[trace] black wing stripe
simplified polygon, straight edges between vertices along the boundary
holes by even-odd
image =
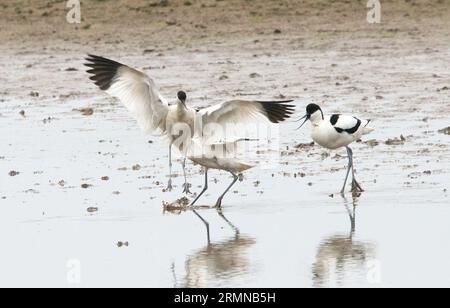
[[[330,119],[330,123],[334,126],[338,121],[340,116],[339,114],[336,114],[332,115]]]
[[[347,132],[349,134],[353,134],[357,132],[360,127],[362,123],[360,119],[355,118],[357,121],[356,125],[354,127],[347,129],[343,129],[338,127],[334,127],[337,132],[340,133]],[[333,119],[330,119],[330,123],[332,120]],[[337,121],[338,120],[336,120],[335,125]]]
[[[353,128],[345,130],[350,134],[353,134],[358,131],[358,130],[361,125],[361,121],[358,119],[356,119],[357,121],[356,127],[355,125]]]

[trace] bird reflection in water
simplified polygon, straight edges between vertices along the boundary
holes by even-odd
[[[350,220],[350,235],[338,234],[325,238],[321,243],[317,251],[316,260],[312,267],[313,281],[315,287],[322,287],[335,285],[342,286],[347,274],[351,274],[353,278],[357,277],[365,280],[368,270],[368,261],[373,260],[375,256],[375,245],[371,243],[358,241],[354,240],[356,229],[356,213],[357,199],[354,197],[349,207],[349,201],[344,198],[344,204]]]
[[[219,215],[234,231],[234,235],[229,239],[216,243],[209,243],[204,248],[197,251],[190,255],[185,262],[185,274],[181,281],[177,280],[174,264],[172,268],[175,282],[175,287],[190,288],[209,287],[220,281],[226,281],[232,278],[243,276],[249,272],[250,266],[250,261],[247,254],[249,248],[256,243],[254,239],[240,234],[239,230],[225,216],[221,210],[217,210]]]

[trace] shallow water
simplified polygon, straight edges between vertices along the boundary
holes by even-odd
[[[309,153],[304,151],[281,157],[281,165],[273,171],[257,168],[247,173],[245,179],[226,200],[223,213],[239,231],[234,230],[213,209],[200,212],[211,224],[211,244],[207,245],[204,225],[189,211],[177,214],[163,213],[162,201],[173,201],[180,196],[182,178],[177,176],[175,192],[163,193],[167,161],[166,149],[158,142],[147,144],[148,138],[139,135],[131,121],[109,121],[102,115],[90,118],[56,109],[55,113],[62,116],[46,124],[29,118],[22,119],[4,114],[9,127],[17,128],[2,136],[2,143],[7,145],[2,154],[6,157],[1,161],[2,189],[1,242],[5,249],[2,255],[0,284],[4,286],[150,286],[221,287],[242,286],[269,287],[356,286],[417,286],[446,285],[450,282],[449,247],[446,240],[450,230],[447,220],[450,210],[447,188],[448,165],[443,167],[439,157],[448,155],[448,146],[432,156],[423,157],[408,151],[414,145],[392,146],[380,145],[373,148],[360,144],[354,147],[359,179],[366,190],[361,196],[343,198],[338,194],[345,170],[346,159],[320,159],[323,150],[315,146]],[[231,179],[225,173],[212,171],[212,178],[218,180],[201,204],[213,204],[217,195]],[[431,175],[408,176],[415,171],[403,166],[426,159]],[[203,179],[197,167],[189,166],[190,180],[195,183],[194,190],[198,191]],[[80,280],[72,281],[72,264],[80,265]],[[449,137],[434,133],[429,140],[438,143]],[[285,135],[282,140],[286,146],[296,144]],[[307,176],[294,178],[293,172],[304,172]],[[285,133],[294,128],[295,123],[285,125]],[[7,175],[12,169],[21,173],[13,177]],[[98,208],[98,212],[88,213],[89,206]],[[128,242],[129,246],[118,247],[118,242]],[[141,166],[141,170],[131,170],[136,163]],[[408,162],[404,161],[404,152],[409,153]],[[82,184],[93,185],[84,190]],[[109,181],[100,180],[108,175]],[[329,173],[331,168],[340,169]]]
[[[373,147],[361,142],[353,146],[358,179],[366,191],[359,196],[342,198],[339,194],[346,168],[345,150],[329,152],[316,146],[308,150],[293,150],[296,144],[309,142],[308,127],[296,132],[296,123],[287,123],[281,127],[282,155],[272,169],[267,170],[264,164],[246,173],[244,181],[239,183],[225,199],[223,213],[235,230],[213,209],[201,209],[201,214],[211,223],[211,242],[208,246],[204,225],[192,212],[164,213],[162,203],[180,199],[182,180],[180,166],[176,164],[175,190],[169,194],[162,191],[167,181],[167,149],[157,137],[143,136],[121,106],[100,94],[64,99],[46,97],[26,103],[11,94],[7,95],[0,111],[1,134],[0,171],[0,241],[3,247],[0,257],[0,286],[45,286],[78,287],[104,286],[193,287],[347,287],[450,286],[450,247],[448,243],[450,206],[449,193],[450,156],[449,137],[437,131],[449,125],[445,98],[434,92],[427,97],[420,96],[411,89],[418,84],[435,89],[443,81],[426,78],[432,69],[449,80],[441,55],[430,64],[423,58],[414,56],[414,75],[407,85],[394,83],[400,76],[389,73],[389,66],[384,67],[385,79],[376,81],[385,86],[384,99],[371,98],[362,105],[336,101],[340,108],[328,106],[327,111],[350,110],[375,119],[372,126],[377,130],[363,140],[375,139],[380,143]],[[211,189],[199,204],[212,205],[231,179],[224,172],[211,171]],[[340,54],[326,54],[309,73],[320,76],[329,69],[329,63],[343,61],[345,70],[354,70],[354,63]],[[254,67],[272,72],[260,85],[253,81],[241,84],[242,88],[255,88],[257,94],[275,81],[270,77],[282,73],[273,67],[267,68],[247,54],[240,58],[252,63]],[[366,75],[353,83],[363,90],[337,90],[332,97],[344,96],[357,103],[365,94],[364,85],[370,84],[372,77]],[[307,97],[316,101],[323,99],[320,89],[316,88],[307,94],[295,89],[301,115]],[[200,191],[203,180],[198,167],[189,165],[189,181],[193,183],[193,191]],[[295,61],[306,67],[313,56],[300,52],[282,61]],[[194,69],[196,64],[219,62],[204,55],[185,59]],[[94,106],[95,114],[87,118],[72,109]],[[407,139],[402,145],[385,145],[385,140],[402,135]],[[166,77],[176,71],[179,58],[161,59],[175,66],[169,71],[160,72]],[[441,112],[429,113],[420,103],[426,99]],[[324,83],[320,78],[308,76],[307,85]],[[55,87],[51,93],[67,93],[71,87]],[[293,82],[297,74],[285,73],[286,83]],[[205,69],[216,73],[230,64]],[[193,88],[205,80],[192,78]],[[225,87],[230,92],[238,86],[232,82]],[[87,82],[79,91],[93,91]],[[194,99],[200,97],[200,90],[193,90]],[[22,108],[26,111],[25,118],[18,114]],[[20,172],[15,176],[9,176],[10,171]]]

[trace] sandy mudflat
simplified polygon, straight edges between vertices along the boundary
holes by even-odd
[[[0,257],[0,286],[231,286],[240,287],[359,286],[450,286],[449,244],[450,136],[441,130],[450,126],[450,3],[446,1],[382,1],[382,23],[374,26],[366,22],[366,1],[350,1],[176,1],[82,1],[82,24],[75,26],[65,22],[65,1],[34,1],[16,0],[0,5],[0,240],[4,248]],[[191,105],[202,106],[234,98],[295,99],[301,116],[310,101],[322,105],[326,112],[346,112],[373,119],[374,132],[353,147],[358,178],[366,191],[359,197],[343,199],[338,195],[346,166],[345,150],[330,152],[317,146],[295,149],[297,144],[310,142],[307,127],[295,132],[296,123],[290,122],[281,127],[280,161],[270,171],[260,167],[250,171],[224,202],[224,214],[241,231],[238,236],[214,210],[201,210],[211,223],[212,245],[206,246],[204,227],[190,211],[175,214],[163,213],[163,202],[171,202],[181,197],[181,171],[178,164],[175,192],[162,192],[167,180],[167,149],[158,137],[143,135],[124,108],[92,85],[83,69],[83,57],[88,53],[103,55],[147,71],[159,84],[163,95],[172,100],[179,89],[186,90]],[[209,206],[231,179],[225,173],[212,172],[212,188],[202,203]],[[204,181],[197,166],[189,165],[189,179],[197,192]],[[80,285],[67,277],[73,264],[81,265]],[[380,269],[378,279],[370,279],[373,268]]]

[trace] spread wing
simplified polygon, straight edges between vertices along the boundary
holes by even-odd
[[[199,112],[202,118],[204,124],[215,123],[222,125],[229,123],[233,123],[237,124],[241,123],[245,123],[249,121],[260,121],[266,119],[273,123],[279,123],[284,121],[289,118],[295,111],[295,106],[286,104],[292,102],[292,100],[286,101],[271,101],[267,102],[261,101],[253,101],[233,100],[235,101],[230,101],[200,110]]]
[[[202,109],[198,113],[203,128],[202,130],[203,136],[214,140],[236,136],[241,137],[246,134],[239,128],[249,123],[280,123],[291,117],[295,110],[295,106],[288,104],[293,101],[254,101],[234,100]],[[226,129],[220,133],[213,125],[211,132],[204,127],[209,124],[216,124]],[[235,127],[229,127],[235,124]]]
[[[88,61],[85,65],[90,68],[87,72],[93,75],[89,78],[99,87],[110,95],[119,99],[126,107],[137,121],[142,130],[149,133],[162,128],[168,112],[168,104],[160,94],[154,82],[149,76],[144,73],[117,62],[101,57],[93,55],[89,55],[86,59]]]

